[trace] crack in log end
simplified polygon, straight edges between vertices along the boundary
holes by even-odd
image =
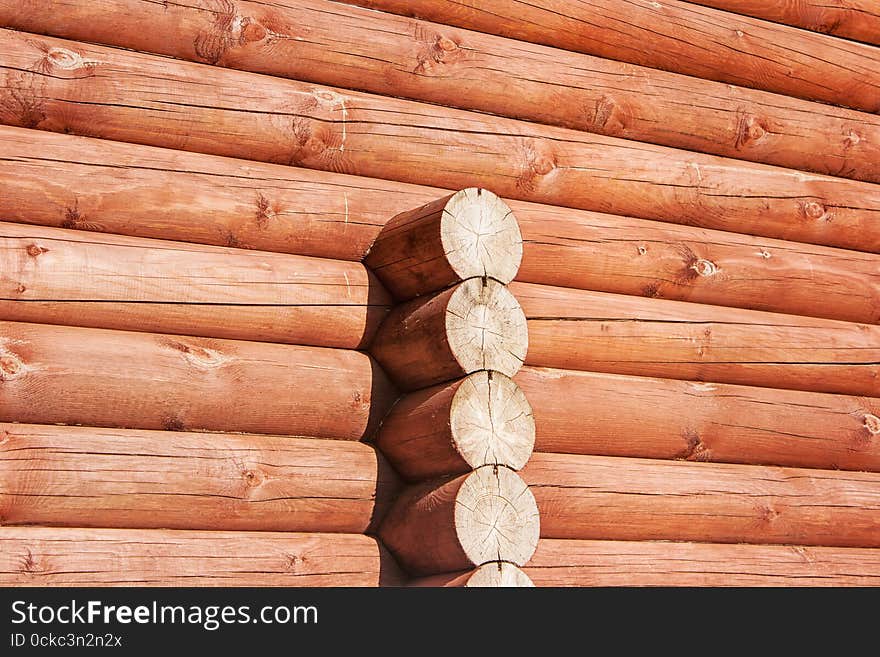
[[[880,419],[875,415],[867,412],[864,416],[864,427],[871,436],[877,436],[880,432]]]
[[[704,444],[697,431],[689,428],[683,431],[681,435],[686,444],[684,451],[675,458],[690,461],[706,462],[711,460],[711,454]]]
[[[825,206],[818,202],[814,201],[810,201],[808,202],[802,202],[799,204],[801,212],[806,219],[818,221],[829,221],[833,220],[833,213],[828,210]]]
[[[15,354],[8,351],[0,352],[0,382],[10,381],[20,377],[26,373],[27,369],[23,361]]]
[[[756,144],[762,140],[768,132],[765,123],[757,117],[741,110],[737,114],[737,123],[734,146],[738,150]]]

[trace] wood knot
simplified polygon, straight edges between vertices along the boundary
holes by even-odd
[[[765,259],[770,259],[771,257],[771,253],[765,249],[763,249],[757,253],[759,256]]]
[[[600,133],[613,135],[619,134],[625,130],[630,121],[630,116],[628,111],[625,106],[616,101],[610,96],[604,95],[596,101],[591,120],[592,129]]]
[[[100,62],[96,60],[86,60],[79,54],[73,51],[63,48],[56,47],[49,49],[46,53],[45,58],[47,63],[56,68],[64,70],[75,70],[92,66]]]
[[[700,276],[705,277],[709,277],[715,275],[718,270],[717,266],[712,262],[708,260],[699,258],[689,267]]]
[[[868,413],[864,415],[864,426],[867,431],[872,435],[876,435],[880,434],[880,418],[872,414]]]
[[[439,49],[445,52],[451,52],[455,50],[459,47],[457,43],[451,39],[442,35],[437,38],[436,45]]]
[[[849,130],[849,132],[845,135],[844,140],[844,147],[848,149],[859,144],[862,139],[860,135],[853,130]]]
[[[242,471],[242,479],[244,480],[245,484],[248,489],[259,487],[264,482],[265,478],[260,472],[250,469]]]
[[[270,200],[261,193],[258,193],[256,201],[256,223],[261,228],[266,228],[272,218],[276,217],[277,211],[272,208]]]
[[[26,251],[29,256],[35,258],[48,251],[48,249],[41,247],[36,244],[31,244],[26,247]]]
[[[21,560],[19,568],[20,572],[27,574],[31,574],[38,573],[40,570],[39,564],[30,549],[26,549],[25,554]]]
[[[810,201],[801,204],[801,208],[802,212],[806,218],[819,221],[827,221],[831,219],[831,215],[828,211],[825,206],[815,201]]]
[[[641,245],[637,247],[638,254],[640,255],[644,255],[647,253],[647,249],[648,248],[643,245]]]
[[[760,141],[767,133],[766,125],[756,116],[746,113],[740,113],[735,138],[735,148],[740,148]]]
[[[21,284],[19,284],[16,289],[17,294],[22,294],[26,292],[27,289],[25,285]]]
[[[242,22],[240,39],[240,43],[243,45],[246,43],[254,42],[263,40],[268,33],[267,29],[259,23],[250,18],[245,18]]]
[[[14,354],[8,352],[0,355],[0,381],[7,381],[16,378],[22,374],[25,370],[24,363]]]
[[[185,431],[186,427],[183,421],[180,417],[176,416],[171,416],[169,417],[165,417],[162,421],[162,425],[164,430],[169,431]]]

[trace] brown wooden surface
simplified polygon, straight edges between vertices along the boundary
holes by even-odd
[[[355,349],[369,344],[392,300],[379,281],[360,263],[109,235],[73,230],[0,223],[0,318],[10,320],[192,335]]]
[[[536,450],[546,452],[773,465],[880,472],[880,399],[698,382],[648,378],[544,368],[524,367],[515,378],[531,403],[536,423]]]
[[[880,112],[880,51],[870,46],[674,0],[662,1],[591,0],[575,3],[564,0],[536,0],[527,4],[513,0],[489,0],[467,5],[453,0],[347,0],[348,2],[511,37],[712,80],[851,107],[870,112]]]
[[[528,319],[529,341],[527,365],[625,374],[880,397],[880,327],[877,326],[654,299],[648,299],[514,282],[509,288],[519,300]],[[709,264],[697,264],[708,271]]]
[[[490,191],[479,188],[467,188],[396,216],[387,222],[372,246],[364,262],[398,300],[406,300],[432,293],[473,277],[488,277],[505,284],[511,282],[517,274],[522,258],[522,236],[515,217],[507,204]]]
[[[259,249],[354,260],[362,258],[384,223],[392,216],[446,195],[444,190],[356,177],[15,128],[0,127],[0,216],[12,221]],[[880,319],[880,277],[877,256],[625,217],[512,201],[525,241],[519,280],[634,295],[658,297],[874,323]],[[717,268],[712,277],[701,276],[693,267],[699,259],[711,261]],[[274,207],[267,218],[259,208]]]
[[[318,533],[245,532],[19,527],[0,527],[0,586],[185,586],[357,586],[400,585],[402,578],[393,560],[374,538],[361,535]]]
[[[148,429],[241,431],[357,440],[369,435],[397,395],[371,357],[356,351],[70,327],[0,321],[0,422],[58,423]]]
[[[880,586],[880,554],[877,549],[760,545],[734,545],[640,541],[563,540],[542,539],[533,558],[524,570],[538,586],[861,586]]]
[[[772,2],[764,0],[687,0],[692,3],[794,26],[813,31],[880,45],[880,8],[876,0],[835,0],[831,2],[824,0],[779,0]]]
[[[505,467],[484,466],[461,476],[421,483],[404,490],[386,514],[379,531],[380,539],[411,576],[424,576],[466,570],[489,562],[504,561],[521,566],[532,556],[539,536],[540,524],[534,498],[525,483],[516,473]]]
[[[395,306],[379,328],[369,351],[401,389],[411,391],[456,379],[480,370],[493,370],[512,377],[521,367],[528,348],[528,338],[525,318],[516,300],[503,285],[491,279],[471,278],[449,289]]]
[[[238,69],[441,104],[718,155],[864,180],[880,181],[880,118],[866,114],[537,45],[320,0],[284,0],[268,5],[260,2],[199,0],[186,4],[161,4],[139,0],[33,0],[25,6],[10,0],[0,0],[0,25],[70,39],[119,46]],[[762,3],[767,8],[785,3]],[[150,30],[136,28],[148,23]]]
[[[155,528],[362,533],[375,530],[398,489],[398,479],[382,457],[371,447],[358,442],[270,436],[147,431],[0,423],[0,515],[3,525],[48,525],[78,527]]]
[[[502,465],[517,471],[526,463],[533,450],[535,438],[535,424],[528,399],[511,379],[498,372],[480,370],[461,379],[420,390],[402,397],[383,420],[376,441],[377,447],[403,477],[415,481],[465,473],[474,468],[486,465]]]
[[[672,461],[563,454],[535,453],[521,474],[536,498],[541,516],[541,536],[545,538],[588,539],[705,541],[709,542],[814,545],[845,547],[880,547],[880,474]]]
[[[0,88],[0,123],[327,170],[456,188],[481,186],[505,197],[870,251],[880,251],[880,186],[773,167],[453,109],[320,86],[5,30],[0,31],[0,64],[6,67],[5,87]]]

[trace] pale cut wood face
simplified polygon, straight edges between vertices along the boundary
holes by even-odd
[[[466,587],[487,587],[491,588],[506,587],[534,587],[534,584],[527,574],[512,564],[504,562],[495,562],[480,566],[472,573],[465,584]]]
[[[485,465],[501,464],[517,470],[524,466],[533,451],[535,439],[535,425],[530,404],[521,389],[509,378],[497,372],[480,371],[468,376],[458,388],[452,401],[450,413],[450,423],[452,439],[457,451],[469,466],[475,468]]]
[[[465,554],[474,564],[481,565],[491,561],[506,561],[519,565],[525,564],[535,551],[540,533],[540,522],[537,504],[527,484],[514,472],[507,467],[484,466],[471,473],[462,484],[455,498],[455,527],[458,540]]]
[[[522,238],[519,227],[511,209],[495,194],[487,190],[471,187],[454,194],[444,208],[440,235],[444,253],[450,266],[462,280],[473,277],[491,277],[505,284],[513,280],[519,268],[522,258]]]
[[[447,338],[453,355],[463,371],[494,370],[511,377],[521,368],[528,348],[528,338],[525,316],[517,301],[507,288],[494,280],[474,278],[463,282],[452,295],[447,306],[445,325]]]

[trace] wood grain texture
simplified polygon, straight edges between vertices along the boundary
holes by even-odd
[[[590,0],[574,3],[563,0],[537,0],[526,4],[515,0],[491,0],[467,4],[449,0],[346,0],[354,4],[422,18],[664,70],[796,97],[852,107],[867,112],[880,112],[880,52],[873,47],[675,0]]]
[[[296,253],[359,261],[390,217],[448,195],[444,190],[358,177],[0,126],[0,215],[16,222]],[[880,322],[880,261],[875,255],[511,200],[525,241],[519,280],[554,285],[872,323]],[[716,264],[713,277],[700,276],[693,266],[701,259]]]
[[[769,387],[873,397],[880,397],[880,330],[878,326],[653,299],[647,299],[515,282],[509,287],[520,302],[528,320],[529,348],[526,365]],[[698,267],[709,274],[711,263],[698,263]]]
[[[398,478],[374,448],[358,442],[272,436],[146,431],[3,423],[0,432],[0,525],[45,525],[79,527],[146,528],[364,533],[375,530],[389,504],[396,498]]]
[[[35,0],[25,3],[0,0],[0,25],[34,33],[117,46],[248,71],[429,102],[701,152],[863,180],[880,181],[880,118],[866,114],[533,44],[321,0],[283,0],[269,4],[244,0],[195,0],[189,3],[159,3],[140,0]],[[782,3],[753,3],[768,7],[786,6]]]
[[[393,560],[373,538],[362,535],[315,533],[247,532],[19,527],[0,527],[0,586],[30,586],[106,587],[123,586],[221,586],[225,587],[276,586],[359,586],[400,585],[402,578]]]
[[[443,574],[409,580],[407,586],[413,587],[457,587],[480,588],[494,588],[507,587],[522,588],[535,587],[527,575],[519,568],[512,564],[504,562],[496,562],[482,565],[470,571]]]
[[[0,317],[8,320],[180,334],[356,349],[368,345],[393,300],[381,284],[361,263],[127,237],[0,222]]]
[[[562,540],[542,539],[533,558],[524,570],[538,586],[822,586],[880,586],[880,553],[875,549],[761,545],[727,545],[723,544],[637,541]]]
[[[468,188],[395,216],[388,221],[373,244],[364,262],[398,300],[408,300],[421,295],[433,293],[472,277],[489,277],[505,285],[514,279],[522,260],[522,237],[512,210],[492,192],[478,188]]]
[[[370,352],[401,389],[411,391],[459,378],[480,370],[493,370],[512,377],[522,366],[529,345],[525,317],[517,301],[505,286],[492,279],[472,278],[442,292],[417,298],[394,307],[381,325],[370,348]]]
[[[547,452],[771,465],[880,472],[880,399],[720,384],[637,377],[544,368],[524,367],[514,378],[531,402],[536,422],[536,450]]]
[[[421,483],[404,490],[386,514],[379,531],[379,538],[411,576],[424,576],[466,570],[491,562],[505,561],[521,566],[532,556],[539,537],[540,523],[534,497],[527,486],[517,474],[505,467],[484,466],[461,476]]]
[[[814,545],[840,547],[880,547],[880,474],[831,471],[562,454],[536,453],[521,473],[536,499],[541,517],[541,538],[703,541],[707,542]]]
[[[509,378],[498,372],[484,370],[455,381],[420,390],[402,397],[383,420],[376,441],[377,447],[403,477],[414,481],[466,473],[474,468],[486,465],[502,465],[518,471],[527,461],[533,450],[536,432],[531,406],[520,388]]]
[[[370,435],[397,395],[377,365],[365,354],[356,351],[96,329],[9,322],[0,322],[0,421],[177,430],[208,430],[298,435],[354,440]]]
[[[792,0],[778,0],[774,2],[767,2],[763,0],[687,0],[692,3],[794,26],[809,30],[864,42],[880,46],[880,7],[875,0]]]
[[[2,30],[0,34],[0,66],[6,68],[0,94],[0,123],[166,147],[453,188],[484,187],[503,197],[620,214],[875,252],[880,250],[880,186],[773,167],[453,109],[320,86],[102,47]]]

